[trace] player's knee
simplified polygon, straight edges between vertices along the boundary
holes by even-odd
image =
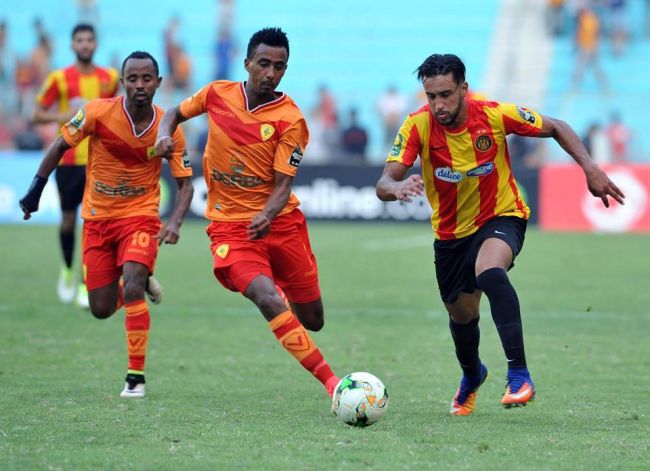
[[[492,289],[508,284],[509,282],[508,276],[506,270],[499,268],[490,268],[478,274],[476,278],[477,283],[480,289],[488,294]]]
[[[276,293],[263,293],[258,295],[253,298],[254,303],[255,303],[263,314],[267,317],[275,313],[279,313],[287,309],[287,307],[282,298]]]
[[[320,318],[313,318],[308,320],[307,322],[303,323],[303,325],[307,330],[315,332],[320,331],[324,326],[324,320],[321,316]]]
[[[115,303],[99,302],[90,300],[90,309],[93,316],[98,319],[105,319],[110,317],[114,314],[115,310]]]
[[[140,299],[143,299],[145,291],[146,285],[146,278],[136,277],[132,277],[129,279],[124,281],[123,294],[125,302],[129,302]]]

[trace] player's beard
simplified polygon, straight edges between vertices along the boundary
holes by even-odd
[[[457,119],[459,115],[461,109],[461,105],[460,102],[454,112],[449,111],[448,114],[448,118],[445,119],[444,122],[439,119],[437,115],[435,115],[437,120],[441,125],[448,126],[456,122]]]
[[[88,65],[92,63],[92,62],[94,51],[92,52],[86,56],[82,55],[82,54],[77,52],[76,55],[77,61],[81,63],[81,64]]]

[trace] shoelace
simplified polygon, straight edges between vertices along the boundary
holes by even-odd
[[[519,376],[514,376],[510,378],[506,377],[506,386],[512,394],[516,394],[523,387],[526,382],[528,382],[528,378],[523,377]]]

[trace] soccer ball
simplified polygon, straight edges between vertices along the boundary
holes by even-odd
[[[354,372],[343,377],[337,385],[333,393],[332,412],[340,419],[348,425],[359,427],[368,426],[378,421],[385,413],[388,407],[388,393],[382,381],[368,372]]]

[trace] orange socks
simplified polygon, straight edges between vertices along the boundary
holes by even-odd
[[[269,322],[269,326],[276,337],[285,349],[298,360],[303,367],[310,372],[324,385],[330,394],[335,385],[338,380],[303,326],[289,309],[276,317]]]
[[[150,326],[150,314],[145,299],[125,304],[125,325],[126,331],[129,362],[128,372],[135,374],[143,374]]]

